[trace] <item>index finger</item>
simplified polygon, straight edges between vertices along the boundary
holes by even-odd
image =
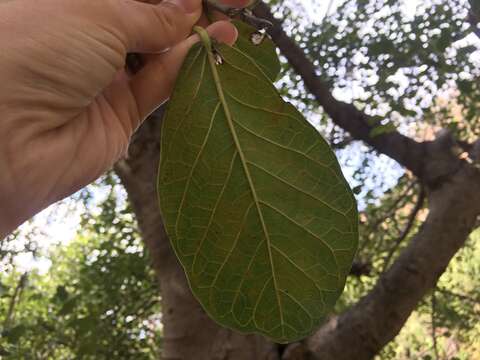
[[[235,8],[241,8],[245,7],[249,5],[254,2],[251,0],[208,0],[215,3],[218,2],[224,5]],[[163,0],[136,0],[138,1],[147,3],[156,4],[160,3]]]

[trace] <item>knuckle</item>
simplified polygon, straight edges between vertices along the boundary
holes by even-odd
[[[162,37],[166,42],[169,46],[174,45],[178,41],[185,36],[186,28],[186,19],[184,19],[183,13],[179,7],[174,4],[168,2],[164,2],[161,6],[154,7],[152,12],[158,25],[157,29]]]

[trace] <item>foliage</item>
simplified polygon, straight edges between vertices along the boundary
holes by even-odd
[[[427,1],[357,0],[332,1],[340,6],[323,18],[317,17],[308,22],[309,13],[293,1],[289,0],[276,5],[276,11],[284,18],[287,31],[318,69],[317,73],[331,88],[335,96],[341,100],[351,102],[371,116],[371,124],[377,126],[373,134],[396,128],[412,136],[429,140],[440,127],[451,130],[458,139],[471,142],[479,132],[479,113],[480,93],[478,78],[480,74],[480,41],[474,34],[468,16],[470,7],[468,0],[431,0]],[[354,157],[357,176],[368,181],[376,177],[382,183],[377,183],[377,187],[391,182],[390,175],[393,171],[381,172],[385,160],[371,155],[371,150],[354,143],[342,130],[333,125],[304,86],[300,78],[284,59],[284,72],[279,84],[286,99],[303,104],[303,110],[335,147],[339,146],[345,158]],[[356,185],[361,185],[365,182],[360,180]],[[362,191],[362,200],[366,194]]]
[[[477,92],[465,87],[475,86],[475,79],[478,75],[478,65],[473,55],[479,48],[470,40],[466,39],[470,32],[470,27],[466,20],[469,7],[468,1],[461,0],[441,1],[431,1],[420,4],[414,14],[407,12],[408,3],[388,0],[377,1],[359,0],[350,0],[344,2],[334,15],[325,20],[320,26],[312,26],[306,36],[306,45],[309,54],[318,54],[314,60],[327,78],[338,88],[358,88],[364,90],[352,96],[356,104],[362,106],[368,113],[392,120],[418,119],[417,115],[429,111],[432,101],[440,90],[459,88],[464,97],[460,100],[466,108],[476,107],[478,98],[465,98]],[[464,120],[471,120],[467,115]]]
[[[142,245],[129,207],[120,205],[115,193],[119,184],[106,184],[110,191],[107,199],[100,205],[101,212],[97,216],[88,213],[84,216],[81,235],[68,245],[52,249],[49,257],[53,264],[45,276],[36,271],[23,275],[15,271],[1,277],[0,314],[4,314],[0,345],[2,359],[109,359],[113,358],[130,359],[155,359],[160,339],[159,324],[159,291],[155,283],[148,259]],[[22,292],[14,299],[13,294],[20,283]],[[10,317],[8,309],[13,303],[14,308]],[[27,281],[18,282],[27,277]]]

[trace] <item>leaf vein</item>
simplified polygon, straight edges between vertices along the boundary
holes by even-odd
[[[201,146],[197,155],[191,167],[186,185],[182,195],[181,201],[179,206],[179,210],[176,218],[175,225],[175,233],[177,237],[179,237],[178,232],[178,228],[180,216],[182,212],[185,200],[193,177],[193,173],[205,148],[207,142],[209,138],[210,133],[213,126],[213,120],[220,106],[220,101],[216,106],[211,118],[209,128],[203,142],[202,146]]]
[[[251,208],[252,208],[253,204],[254,203],[250,204],[246,211],[241,223],[239,231],[236,237],[235,238],[234,242],[226,257],[220,268],[216,274],[211,286],[212,287],[214,287],[218,278],[219,275],[230,258],[230,257],[233,253],[233,252],[236,247],[247,218]]]
[[[306,273],[306,271],[299,266],[292,260],[280,249],[276,246],[272,244],[273,249],[276,251],[289,262],[299,271],[309,280],[313,283],[315,287],[320,293],[324,291],[329,289],[320,288],[318,284],[316,282],[311,276]]]
[[[289,293],[283,290],[280,290],[281,293],[288,297],[300,307],[309,317],[311,321],[310,320],[310,324],[309,329],[312,325],[312,320],[314,317],[298,300]]]
[[[230,179],[230,177],[233,171],[233,165],[237,156],[237,152],[235,152],[232,158],[230,165],[229,172],[228,172],[224,183],[222,189],[212,210],[211,209],[211,214],[203,236],[197,247],[195,252],[194,257],[191,268],[193,272],[193,268],[194,269],[197,257],[206,238],[216,213],[219,204],[223,196],[225,190]]]
[[[200,74],[197,86],[194,92],[191,103],[189,105],[187,111],[183,115],[178,125],[175,129],[171,137],[169,138],[174,139],[176,135],[178,130],[180,129],[191,110],[192,107],[195,99],[197,98],[203,79],[206,61],[206,57],[204,57]],[[193,65],[197,60],[198,56],[202,53],[202,47],[200,47],[198,53],[196,54],[194,59],[188,71],[190,71],[193,66]],[[168,152],[170,152],[171,151],[173,146],[174,146],[174,142],[172,140],[172,142],[168,148]],[[166,132],[162,131],[162,135]],[[166,122],[162,123],[166,125]]]
[[[225,96],[221,82],[211,50],[207,49],[208,56],[210,65],[219,97],[222,104],[227,122],[233,139],[239,153],[243,168],[248,181],[261,223],[267,244],[268,255],[276,297],[279,309],[280,321],[282,324],[284,323],[283,312],[277,284],[275,276],[275,270],[270,245],[269,233],[262,214],[257,194],[248,167],[246,159],[233,123],[233,119],[227,102]],[[282,329],[282,335],[284,335],[283,328]]]
[[[272,173],[266,169],[255,163],[250,161],[247,162],[262,171],[268,174],[278,180],[291,187],[291,188],[308,196],[315,200],[320,202],[332,210],[338,213],[343,216],[347,215],[345,214],[338,209],[337,209],[325,201],[317,197],[302,189],[301,189],[282,178],[277,175]]]
[[[335,255],[333,248],[326,241],[322,239],[317,235],[297,222],[282,211],[268,203],[264,201],[260,201],[260,203],[270,208],[287,219],[288,220],[302,229],[310,235],[315,238],[321,242],[330,250],[331,254],[334,259],[337,266],[337,274],[334,274],[338,276],[338,271],[339,267]]]
[[[249,272],[254,259],[256,256],[264,241],[260,241],[252,256],[246,269],[242,276],[242,279],[238,287],[234,298],[231,305],[230,311],[238,322],[240,323],[242,322],[238,319],[237,319],[233,310],[233,308],[235,305],[237,301],[239,295],[241,291],[241,287],[242,287],[245,280],[246,274]]]

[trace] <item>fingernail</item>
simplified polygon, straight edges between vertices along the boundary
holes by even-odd
[[[234,33],[234,38],[233,42],[229,44],[229,45],[233,46],[236,42],[238,39],[239,34],[238,29],[234,26],[233,25]]]

